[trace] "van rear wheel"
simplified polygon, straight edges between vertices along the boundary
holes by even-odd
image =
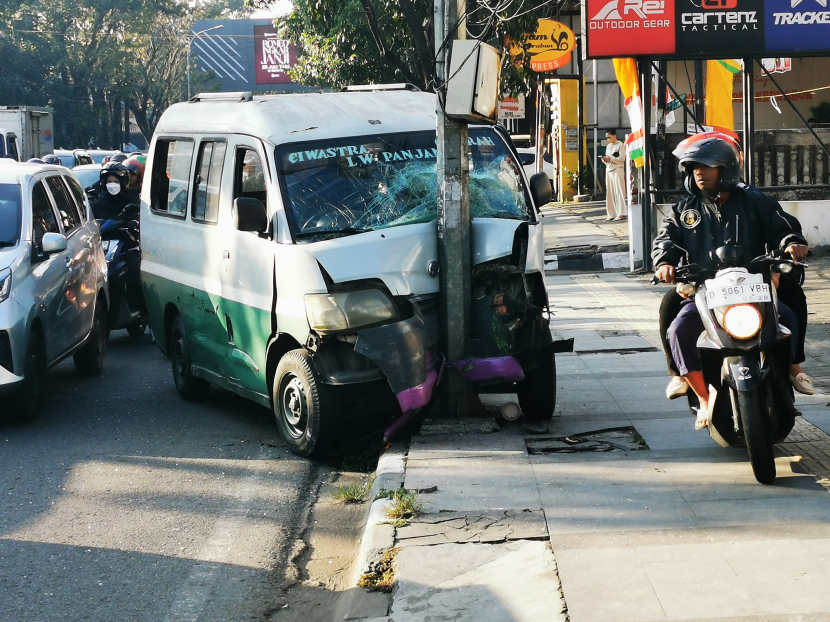
[[[329,447],[336,434],[336,421],[335,408],[330,388],[323,383],[307,351],[297,348],[286,353],[279,362],[274,379],[272,393],[272,403],[278,428],[289,449],[298,456],[307,457],[318,456]]]
[[[181,397],[189,401],[197,401],[205,399],[211,386],[209,382],[193,375],[190,354],[183,322],[180,317],[176,317],[171,332],[170,342],[171,346],[170,355],[175,386]]]

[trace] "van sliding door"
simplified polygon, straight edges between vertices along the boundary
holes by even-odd
[[[227,361],[227,374],[246,390],[267,396],[265,360],[267,342],[272,330],[274,243],[269,232],[265,234],[237,230],[232,215],[227,213],[231,225],[225,228],[220,249],[222,265],[222,318],[226,325],[228,342],[232,349],[232,355]],[[228,157],[233,163],[232,195],[228,204],[229,208],[237,198],[252,198],[260,201],[269,215],[273,212],[273,188],[272,169],[260,142],[247,137],[239,137],[234,144],[228,146]]]

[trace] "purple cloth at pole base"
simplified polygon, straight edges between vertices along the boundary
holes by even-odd
[[[471,382],[482,382],[493,381],[514,382],[523,380],[525,376],[519,361],[513,355],[503,357],[466,359],[450,363],[467,380]]]

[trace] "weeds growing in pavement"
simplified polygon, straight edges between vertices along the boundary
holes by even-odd
[[[420,512],[424,504],[419,500],[416,492],[401,488],[390,493],[387,498],[391,501],[391,505],[387,510],[387,516],[396,521],[405,521],[416,517]]]
[[[358,582],[358,586],[372,591],[385,592],[391,592],[394,584],[394,574],[393,561],[399,550],[398,548],[393,548],[386,551],[381,559],[377,562],[371,565],[370,569],[367,573],[362,574]]]
[[[335,500],[345,504],[351,504],[362,503],[365,499],[365,495],[370,490],[375,478],[370,478],[362,482],[344,486],[336,485],[334,495]]]

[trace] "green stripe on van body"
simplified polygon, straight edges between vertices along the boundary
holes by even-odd
[[[175,305],[184,323],[191,352],[191,362],[199,375],[230,390],[249,397],[248,392],[268,395],[265,371],[265,354],[271,330],[271,313],[209,293],[199,288],[187,285],[143,270],[142,275],[145,297],[152,326],[164,326],[164,310],[169,303]],[[230,344],[226,321],[226,316],[230,318],[233,327],[234,345]],[[200,370],[206,370],[210,374],[204,375]]]

